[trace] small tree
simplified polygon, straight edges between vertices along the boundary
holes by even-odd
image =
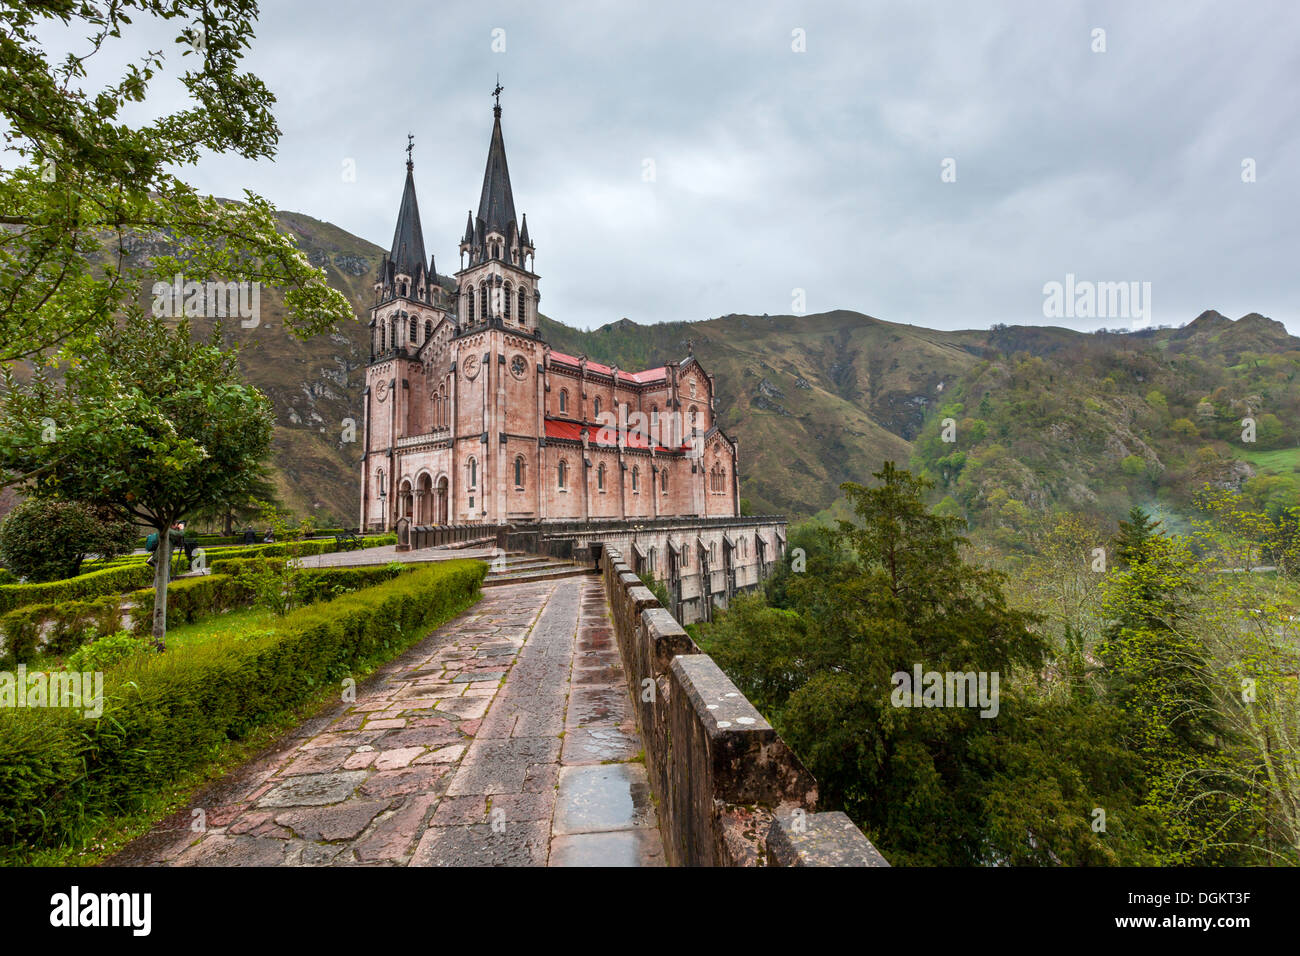
[[[254,605],[268,610],[278,616],[283,616],[303,601],[304,571],[301,566],[301,541],[314,531],[314,520],[305,518],[296,528],[290,525],[291,516],[269,503],[261,503],[259,511],[260,521],[271,528],[275,541],[284,543],[285,554],[282,560],[259,555],[240,575],[254,593]]]
[[[281,230],[271,205],[250,192],[238,204],[198,194],[180,175],[206,155],[236,155],[252,161],[274,157],[279,130],[271,110],[275,96],[255,74],[240,70],[252,40],[257,7],[246,0],[81,0],[75,3],[32,3],[25,0],[0,0],[0,147],[6,159],[0,172],[0,323],[0,361],[36,356],[52,348],[92,345],[97,326],[130,306],[152,278],[170,283],[177,271],[194,280],[252,281],[276,285],[284,294],[286,328],[299,335],[314,334],[353,316],[347,301]],[[129,252],[132,241],[165,239],[172,256],[156,256],[144,267]],[[132,47],[144,50],[144,37],[169,36],[175,42],[126,62]],[[138,105],[151,95],[150,84],[167,72],[172,85],[143,112]],[[125,60],[115,78],[100,68],[106,56]],[[152,109],[162,101],[177,105],[170,114]],[[47,45],[75,51],[62,56],[47,51]],[[151,119],[131,125],[132,115],[151,114]],[[102,87],[90,80],[109,75]]]
[[[213,500],[249,492],[270,449],[273,411],[267,396],[241,380],[234,353],[219,348],[219,327],[208,345],[193,342],[186,321],[173,330],[157,317],[136,316],[99,332],[97,351],[66,367],[61,385],[42,372],[26,385],[19,385],[7,368],[0,403],[0,467],[21,475],[36,492],[91,502],[157,530],[159,555],[170,554],[170,528]],[[170,561],[156,561],[153,639],[160,649],[165,645],[167,585]]]
[[[7,568],[33,582],[51,581],[75,576],[87,555],[96,554],[103,558],[112,558],[130,551],[136,536],[134,525],[104,509],[77,502],[30,498],[11,511],[0,527],[0,557]]]

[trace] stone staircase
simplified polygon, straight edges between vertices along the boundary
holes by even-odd
[[[504,555],[504,569],[499,566],[503,558],[487,559],[490,568],[482,587],[488,587],[525,582],[540,581],[596,574],[595,570],[585,565],[557,558],[520,552],[509,552]]]

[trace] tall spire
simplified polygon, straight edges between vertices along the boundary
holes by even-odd
[[[501,127],[501,111],[499,96],[502,89],[498,81],[494,94],[496,102],[494,109],[494,124],[489,149],[477,218],[482,225],[483,234],[495,231],[506,237],[510,223],[516,222],[516,217]]]
[[[414,278],[427,260],[424,246],[413,177],[413,163],[411,156],[413,137],[408,134],[407,159],[407,170],[404,190],[400,206],[389,259],[393,265],[395,274],[405,274]]]

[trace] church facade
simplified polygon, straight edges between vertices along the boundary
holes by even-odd
[[[517,219],[497,102],[477,215],[470,213],[459,246],[460,266],[452,278],[438,277],[434,257],[426,257],[409,150],[405,183],[390,251],[381,261],[369,326],[371,359],[366,370],[359,526],[367,530],[389,530],[404,517],[415,526],[480,523],[497,525],[609,520],[652,524],[658,520],[738,517],[737,444],[716,425],[713,378],[691,354],[653,369],[631,371],[551,349],[538,329],[539,283],[527,218]]]

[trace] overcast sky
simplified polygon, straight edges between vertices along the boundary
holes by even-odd
[[[1233,317],[1261,311],[1300,333],[1300,45],[1300,8],[1293,2],[907,2],[837,3],[460,3],[267,0],[248,63],[279,96],[280,152],[274,164],[213,158],[188,176],[203,190],[230,197],[248,186],[279,206],[330,221],[386,248],[401,192],[407,131],[415,134],[415,174],[427,247],[444,273],[454,271],[467,208],[476,208],[491,127],[491,88],[501,74],[504,133],[517,209],[528,214],[546,314],[587,329],[625,316],[641,323],[702,319],[730,313],[791,313],[802,289],[807,313],[847,308],[888,320],[941,328],[982,328],[992,323],[1044,324],[1044,284],[1057,280],[1150,282],[1152,323],[1181,325],[1209,307]],[[1050,324],[1121,327],[1127,320],[1066,319]],[[956,182],[943,182],[944,160],[955,160]],[[1255,182],[1243,182],[1244,160],[1254,160]],[[355,161],[356,182],[343,181],[346,161]]]

